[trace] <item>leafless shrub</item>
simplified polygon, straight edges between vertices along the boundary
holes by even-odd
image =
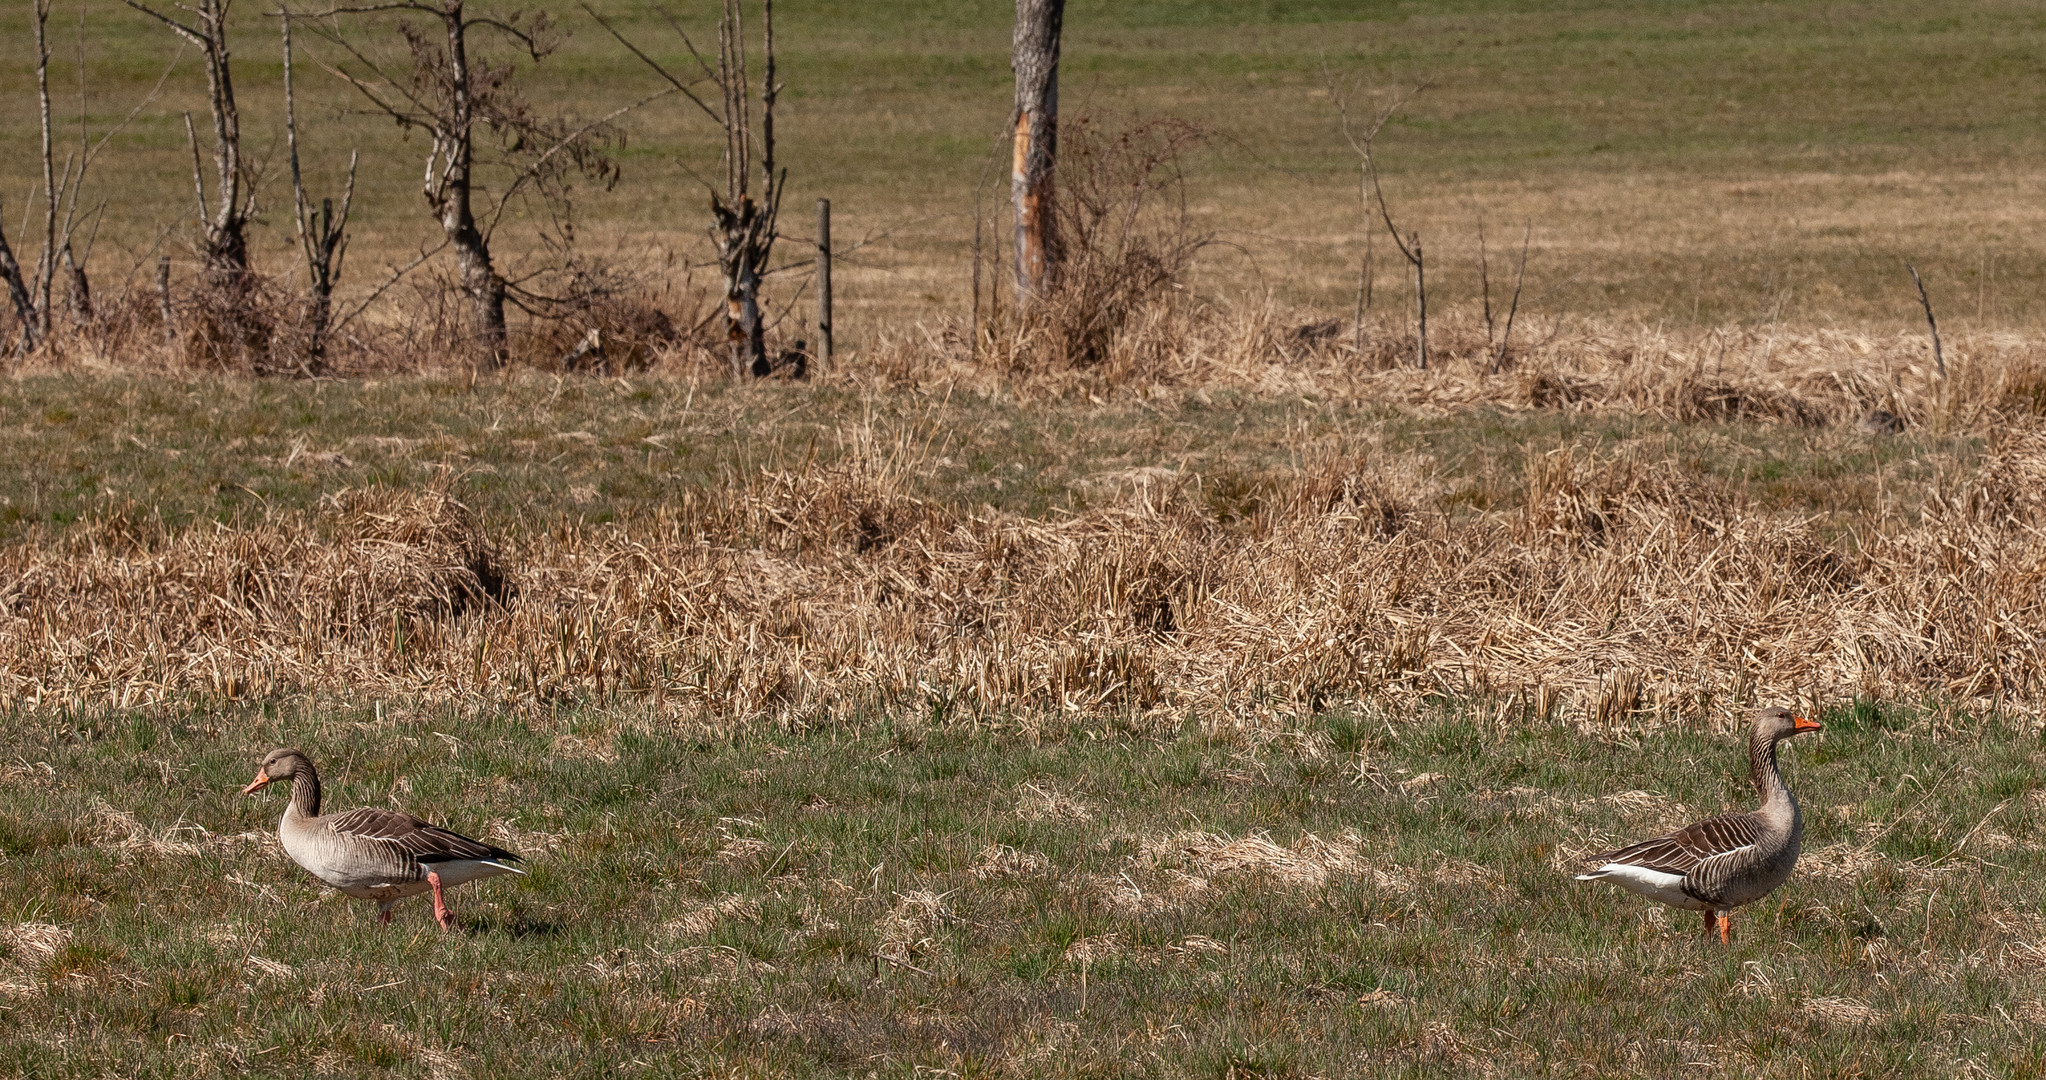
[[[249,272],[230,275],[210,273],[200,274],[184,297],[175,331],[174,357],[187,370],[227,372],[257,375],[275,373],[275,363],[291,364],[289,351],[272,349],[280,328],[288,336],[300,323],[294,316],[300,300],[265,277]]]
[[[688,278],[680,282],[662,280],[662,275],[639,270],[622,261],[578,255],[564,258],[547,295],[531,294],[525,307],[536,316],[521,330],[516,351],[543,369],[580,370],[611,374],[652,369],[679,354],[700,353],[722,348],[723,342],[709,326],[716,313],[710,293]]]
[[[1170,338],[1155,332],[1158,323],[1173,318],[1173,297],[1197,254],[1213,240],[1194,226],[1185,204],[1182,159],[1205,139],[1205,132],[1191,122],[1170,118],[1143,119],[1112,129],[1084,115],[1062,128],[1055,230],[1061,252],[1050,286],[1006,322],[993,322],[986,358],[1003,367],[1031,370],[1099,369],[1112,364],[1140,367],[1166,359],[1160,349]],[[1137,356],[1116,348],[1130,329],[1148,323],[1154,332],[1134,335]]]

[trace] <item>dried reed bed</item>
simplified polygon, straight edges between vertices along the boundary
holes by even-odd
[[[1432,694],[1474,695],[1506,715],[1536,712],[1608,726],[1724,715],[1723,704],[1819,692],[2035,702],[2046,682],[2041,603],[2046,574],[2046,428],[2022,425],[2001,436],[1976,472],[1938,482],[1921,510],[1861,522],[1851,545],[1822,534],[1812,521],[1753,509],[1736,490],[1636,451],[1599,455],[1576,446],[1529,460],[1522,506],[1483,514],[1447,511],[1429,461],[1388,454],[1328,454],[1304,467],[1249,522],[1219,523],[1189,481],[1154,477],[1131,485],[1119,503],[1058,521],[943,508],[912,496],[913,451],[868,443],[842,461],[746,477],[634,522],[579,525],[495,544],[445,491],[343,493],[314,512],[177,532],[119,515],[0,550],[0,704],[41,709],[294,693],[512,705],[623,697],[663,722],[720,730],[763,721],[798,727],[886,714],[1032,725],[1109,714],[1137,723],[1256,723],[1347,704],[1394,705]]]
[[[1169,398],[1224,390],[1380,402],[1421,409],[1454,410],[1476,407],[1652,416],[1676,422],[1765,421],[1814,426],[1864,422],[1884,412],[1907,426],[1952,430],[1978,427],[2007,412],[2046,413],[2046,337],[2013,331],[1949,336],[1942,376],[1923,329],[1889,333],[1763,325],[1685,331],[1523,314],[1509,340],[1499,312],[1489,328],[1478,312],[1462,308],[1436,315],[1430,327],[1430,369],[1416,369],[1414,329],[1394,318],[1368,318],[1360,335],[1354,323],[1258,302],[1205,302],[1173,298],[1131,314],[1095,363],[1079,367],[1046,359],[1068,354],[1042,339],[1058,335],[1057,319],[1003,321],[973,334],[954,328],[889,335],[870,351],[860,374],[899,386],[959,385],[1022,395]]]

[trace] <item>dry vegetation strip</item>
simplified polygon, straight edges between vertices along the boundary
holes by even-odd
[[[869,709],[967,710],[988,717],[1102,713],[1259,719],[1351,702],[1474,694],[1613,725],[1644,711],[1667,717],[1723,716],[1725,704],[1802,693],[2035,701],[2046,667],[2037,633],[2046,550],[2037,540],[2046,480],[2046,433],[2019,417],[1980,461],[1834,521],[1758,505],[1745,489],[1666,457],[1663,443],[1529,452],[1505,505],[1473,513],[1431,458],[1360,440],[1323,446],[1240,504],[1213,499],[1201,476],[1141,468],[1095,482],[1092,510],[1045,519],[933,500],[918,491],[929,462],[917,443],[855,433],[841,457],[749,472],[606,524],[539,521],[495,537],[445,488],[348,490],[311,508],[215,528],[171,528],[126,511],[0,548],[0,699],[15,708],[295,693],[537,703],[629,695],[688,725],[815,724]]]

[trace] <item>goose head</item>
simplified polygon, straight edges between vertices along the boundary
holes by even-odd
[[[1753,717],[1753,731],[1757,741],[1779,742],[1804,732],[1824,730],[1819,722],[1793,713],[1781,707],[1757,709]]]
[[[297,748],[281,748],[272,751],[265,757],[254,779],[240,792],[246,795],[254,793],[273,781],[289,779],[301,764],[310,765],[309,759]]]

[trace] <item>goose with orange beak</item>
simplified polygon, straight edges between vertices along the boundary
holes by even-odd
[[[444,890],[470,881],[503,874],[525,873],[511,864],[521,861],[518,855],[434,825],[412,815],[392,810],[363,808],[322,817],[320,781],[312,762],[300,749],[272,750],[242,793],[249,796],[277,780],[290,780],[290,799],[280,822],[279,835],[284,849],[299,866],[342,894],[378,902],[380,922],[388,923],[397,900],[430,891],[436,920],[447,931],[455,928],[454,916],[445,903]]]
[[[1712,817],[1663,836],[1589,858],[1597,868],[1576,877],[1579,881],[1602,880],[1672,907],[1703,912],[1708,939],[1716,929],[1722,944],[1731,944],[1731,911],[1768,895],[1789,879],[1800,851],[1802,824],[1798,804],[1778,770],[1777,744],[1802,732],[1822,730],[1820,723],[1777,707],[1756,710],[1748,738],[1751,778],[1763,800],[1756,811]]]

